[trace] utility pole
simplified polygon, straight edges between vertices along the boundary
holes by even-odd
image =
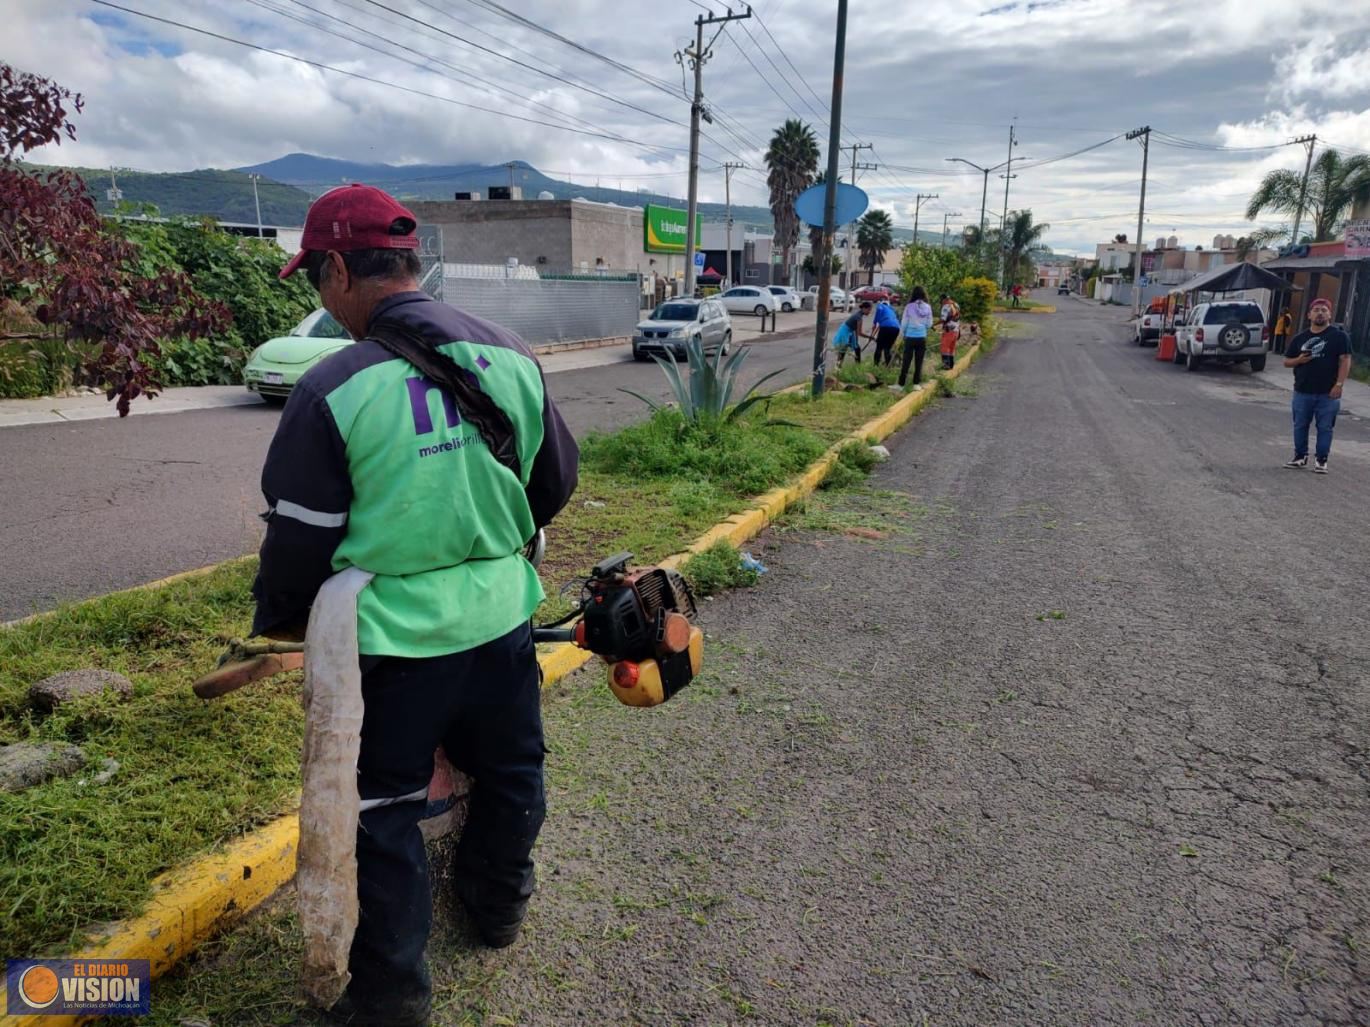
[[[731,21],[748,19],[753,15],[749,4],[745,14],[733,14],[729,6],[724,16],[709,15],[696,17],[696,38],[694,49],[676,53],[677,63],[687,59],[694,74],[694,91],[691,109],[688,203],[685,249],[685,294],[690,297],[694,293],[696,276],[694,264],[697,217],[700,125],[701,118],[712,125],[714,119],[704,106],[702,73],[704,65],[711,55],[712,42],[717,39],[717,32],[706,48],[703,39],[704,25],[720,24],[719,33]]]
[[[257,182],[258,182],[259,174],[254,173],[250,175],[252,182],[254,197],[254,205],[256,209],[257,233],[259,239],[263,237],[263,230]]]
[[[1292,231],[1291,245],[1299,245],[1299,233],[1306,200],[1307,187],[1311,171],[1311,165],[1317,138],[1315,134],[1298,138],[1293,142],[1307,146],[1307,156],[1305,170],[1302,181],[1299,200]]]
[[[939,194],[924,194],[918,193],[916,196],[915,217],[914,234],[913,241],[915,245],[919,243],[918,234],[919,215],[923,201],[930,199],[939,198]]]
[[[1143,148],[1143,163],[1139,207],[1139,213],[1135,254],[1135,261],[1133,285],[1133,318],[1139,317],[1141,311],[1142,269],[1142,259],[1146,182],[1148,166],[1150,125],[1126,133],[1128,141],[1141,137]]]
[[[823,240],[816,311],[816,329],[813,358],[812,394],[816,399],[822,395],[824,386],[828,320],[831,284],[831,266],[836,214],[842,100],[848,0],[838,0],[832,92],[830,111],[830,131],[824,207]]]
[[[746,168],[745,162],[725,162],[724,167],[725,174],[726,232],[726,248],[725,259],[726,263],[725,280],[729,288],[733,285],[731,253],[732,255],[731,236],[733,221],[731,214],[730,189],[730,180],[732,170]]]
[[[1004,176],[1005,182],[1005,188],[1003,214],[1001,221],[1000,252],[1000,258],[1002,269],[1002,284],[1005,292],[1008,292],[1008,279],[1009,271],[1007,255],[1007,218],[1009,189],[1011,181],[1015,177],[1012,173],[1013,149],[1017,145],[1016,136],[1016,124],[1011,124],[1009,140],[1008,157],[1004,165],[1006,169]]]
[[[941,248],[945,249],[947,246],[948,221],[951,216],[961,216],[961,212],[946,212],[944,215],[944,227],[942,235],[942,239]]]
[[[878,170],[878,165],[871,163],[864,163],[858,164],[858,151],[865,149],[873,150],[873,144],[858,144],[842,147],[843,151],[849,148],[852,152],[851,163],[851,185],[856,184],[858,170]],[[842,273],[846,280],[846,285],[849,289],[853,272],[851,265],[855,263],[852,259],[854,248],[856,226],[854,222],[848,226],[848,265]]]

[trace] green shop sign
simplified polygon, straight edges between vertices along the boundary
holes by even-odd
[[[685,253],[686,246],[688,211],[650,204],[644,206],[644,251],[655,253]],[[700,246],[700,225],[697,217],[695,239],[696,249]]]

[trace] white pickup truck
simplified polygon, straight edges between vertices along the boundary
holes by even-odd
[[[1134,325],[1134,342],[1138,345],[1144,345],[1149,341],[1158,343],[1163,331],[1164,313],[1143,312]]]
[[[1174,330],[1177,342],[1174,362],[1194,372],[1204,360],[1231,363],[1246,361],[1253,372],[1263,371],[1266,365],[1270,339],[1270,331],[1260,306],[1249,299],[1198,304],[1184,318],[1176,322]]]

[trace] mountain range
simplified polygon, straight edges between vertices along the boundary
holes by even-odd
[[[252,176],[257,174],[257,196],[264,225],[300,226],[312,199],[338,185],[358,180],[382,187],[401,200],[449,200],[455,192],[478,192],[486,196],[491,186],[516,185],[527,200],[548,192],[556,199],[580,198],[637,207],[649,202],[684,208],[685,198],[650,191],[584,184],[551,177],[522,160],[493,165],[474,163],[449,165],[365,163],[294,152],[269,162],[227,170],[205,169],[186,172],[153,173],[74,168],[85,180],[100,211],[113,212],[117,202],[109,198],[108,189],[117,186],[122,203],[153,204],[164,216],[209,215],[222,221],[254,224],[257,218]],[[731,210],[736,224],[769,231],[773,221],[768,207],[735,204]],[[727,214],[724,204],[700,202],[699,209],[703,221],[722,221]],[[919,231],[921,241],[935,245],[941,242],[940,232]],[[910,229],[896,228],[895,239],[903,243],[912,237]]]

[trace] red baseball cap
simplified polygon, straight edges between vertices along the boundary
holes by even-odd
[[[310,252],[331,250],[341,252],[365,249],[394,248],[417,249],[419,244],[415,231],[418,222],[411,212],[382,190],[358,182],[332,190],[317,199],[308,210],[303,231],[300,251],[280,270],[279,277],[285,279],[298,270]]]

